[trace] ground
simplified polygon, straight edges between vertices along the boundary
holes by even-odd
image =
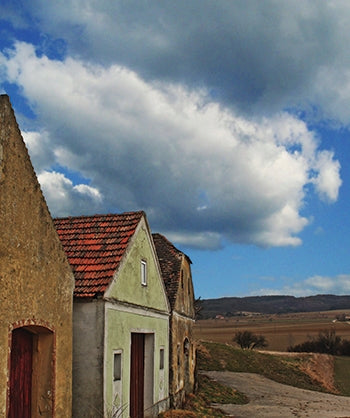
[[[325,418],[331,418],[350,417],[350,398],[307,390],[299,389],[291,386],[280,384],[254,373],[219,372],[215,371],[205,371],[204,374],[221,383],[235,388],[249,397],[249,403],[244,405],[220,405],[219,407],[229,416],[237,418],[273,418],[278,417],[288,418],[292,417]]]

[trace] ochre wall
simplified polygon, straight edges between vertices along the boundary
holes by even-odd
[[[43,326],[52,329],[54,337],[54,360],[55,364],[54,379],[54,416],[67,418],[71,416],[72,351],[72,308],[73,276],[54,227],[13,113],[8,97],[3,94],[0,98],[0,289],[0,416],[6,416],[8,390],[10,342],[12,328],[23,325]]]
[[[186,394],[193,392],[195,383],[196,349],[193,334],[193,327],[195,318],[194,301],[194,294],[190,264],[184,255],[181,268],[182,272],[182,279],[179,284],[174,308],[171,315],[170,328],[171,326],[170,337],[171,344],[170,351],[170,390],[172,407],[176,408],[180,408],[184,401]],[[185,341],[189,341],[186,345],[186,351],[184,345]]]

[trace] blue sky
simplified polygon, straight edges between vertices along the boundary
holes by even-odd
[[[348,52],[350,3],[340,0],[332,2],[260,0],[212,1],[114,1],[96,0],[48,2],[43,0],[5,1],[0,6],[0,91],[9,95],[52,216],[62,216],[142,210],[146,212],[152,231],[163,233],[192,258],[196,295],[204,298],[272,294],[307,295],[324,293],[350,294],[349,186],[350,60]]]

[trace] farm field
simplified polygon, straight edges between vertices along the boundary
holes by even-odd
[[[211,341],[225,343],[232,343],[232,339],[236,331],[248,330],[254,333],[263,335],[267,339],[268,345],[265,350],[270,351],[286,351],[289,346],[301,343],[313,337],[317,337],[319,332],[327,330],[334,330],[339,337],[350,340],[350,322],[337,321],[336,317],[342,314],[350,315],[350,310],[342,311],[331,311],[285,314],[263,315],[254,314],[250,315],[233,317],[221,319],[197,320],[194,330],[195,336],[197,340]]]

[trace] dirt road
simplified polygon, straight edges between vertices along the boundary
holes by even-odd
[[[346,417],[350,418],[350,398],[301,389],[286,385],[277,383],[257,374],[249,373],[219,372],[212,371],[202,373],[223,384],[233,387],[248,396],[250,402],[245,405],[220,405],[220,408],[231,417],[240,418],[293,418],[297,417],[320,418],[331,418]]]

